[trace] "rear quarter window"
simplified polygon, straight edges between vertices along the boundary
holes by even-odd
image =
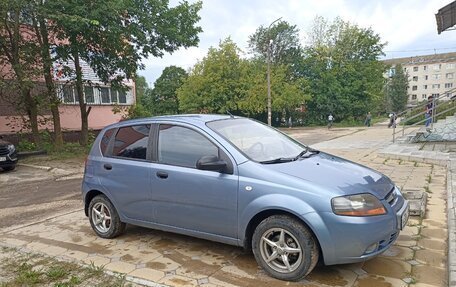
[[[109,144],[109,142],[113,134],[115,129],[109,129],[104,133],[102,138],[100,142],[100,148],[103,155],[104,157],[107,153],[107,149]]]

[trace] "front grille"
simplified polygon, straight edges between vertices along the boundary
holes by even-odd
[[[8,155],[9,153],[9,151],[7,147],[5,146],[0,146],[0,155]]]
[[[397,196],[395,192],[395,188],[393,186],[393,189],[389,192],[385,198],[386,202],[388,202],[391,206],[394,205],[395,199],[396,201]]]

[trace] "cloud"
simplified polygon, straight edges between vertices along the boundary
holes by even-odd
[[[208,0],[203,2],[200,25],[204,30],[200,35],[200,46],[177,51],[171,55],[167,54],[162,58],[152,58],[144,60],[147,69],[139,73],[147,77],[148,82],[154,82],[160,75],[165,66],[174,65],[187,69],[204,57],[211,46],[217,46],[220,40],[229,37],[246,53],[248,37],[261,25],[266,26],[279,17],[288,22],[297,26],[301,31],[300,35],[303,43],[305,37],[315,16],[319,15],[331,20],[338,16],[347,21],[357,24],[361,27],[370,27],[379,34],[383,42],[388,42],[385,51],[396,51],[387,53],[387,57],[400,57],[415,54],[433,53],[433,48],[456,47],[456,31],[450,32],[445,32],[441,35],[437,35],[435,18],[434,14],[442,7],[448,4],[448,0],[403,0],[399,1],[391,0],[375,1],[353,0],[285,0],[281,1],[271,0],[252,0],[248,1],[238,0]],[[171,6],[176,5],[180,0],[171,0]],[[448,52],[451,50],[437,50],[437,52]],[[397,52],[407,50],[407,53]]]

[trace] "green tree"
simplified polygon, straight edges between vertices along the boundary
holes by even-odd
[[[221,41],[218,48],[211,47],[207,55],[192,68],[187,78],[177,92],[180,110],[184,112],[222,113],[223,114],[228,111],[235,112],[239,111],[238,102],[244,94],[244,88],[242,84],[242,76],[241,71],[244,60],[239,57],[240,50],[229,37],[223,41]]]
[[[301,53],[302,48],[301,48],[299,36],[299,31],[295,25],[291,25],[285,21],[279,21],[270,28],[261,26],[255,31],[255,33],[249,36],[248,47],[255,57],[266,61],[268,52],[267,53],[269,44],[271,51],[270,58],[272,63],[277,64],[292,64]],[[271,39],[273,43],[269,43]]]
[[[178,95],[181,111],[188,112],[223,113],[229,112],[248,116],[264,120],[263,116],[266,112],[267,106],[266,64],[260,60],[251,60],[241,59],[239,48],[228,38],[220,43],[219,48],[210,48],[207,56],[193,67],[187,79],[178,91]],[[304,79],[290,80],[287,74],[288,65],[278,65],[271,73],[271,84],[272,111],[279,114],[284,110],[291,111],[303,104],[308,97],[305,92],[308,85]]]
[[[0,64],[2,67],[2,77],[0,85],[3,91],[1,96],[5,102],[9,100],[15,106],[18,111],[24,111],[27,115],[30,122],[30,126],[35,144],[39,142],[39,128],[38,117],[40,100],[39,96],[32,93],[33,88],[35,87],[34,80],[37,76],[37,66],[39,66],[39,61],[36,44],[33,40],[34,36],[24,23],[28,18],[27,12],[33,8],[30,1],[20,0],[8,0],[0,2]],[[9,96],[14,94],[14,99]],[[16,91],[20,91],[17,97]]]
[[[144,76],[136,76],[135,81],[135,91],[136,101],[137,103],[141,103],[144,96],[149,89],[146,79]]]
[[[392,75],[388,81],[385,91],[387,100],[389,105],[390,111],[399,112],[405,109],[407,102],[408,98],[407,91],[409,84],[408,80],[408,76],[404,70],[401,64],[396,64],[392,70]]]
[[[188,47],[196,45],[199,41],[198,34],[202,29],[196,25],[200,18],[198,13],[202,6],[201,1],[191,5],[185,1],[171,8],[167,0],[156,0],[140,1],[132,0],[122,1],[114,0],[100,1],[78,0],[71,1],[65,0],[45,1],[49,17],[52,22],[54,35],[62,40],[56,48],[57,57],[64,62],[71,62],[75,65],[68,65],[66,69],[74,82],[79,103],[81,116],[81,145],[87,145],[88,137],[88,117],[90,110],[85,103],[83,90],[84,82],[81,62],[85,61],[96,73],[103,82],[110,83],[114,88],[123,89],[123,80],[127,78],[134,78],[137,70],[144,66],[140,63],[140,58],[149,56],[160,57],[166,52],[172,52],[182,47]]]
[[[310,46],[306,47],[305,57],[296,64],[297,75],[309,79],[311,98],[307,103],[308,121],[321,123],[325,122],[327,116],[330,112],[338,119],[354,120],[363,118],[367,112],[372,111],[384,99],[382,91],[384,82],[383,78],[384,66],[378,59],[383,54],[382,50],[385,44],[381,42],[380,37],[370,29],[361,28],[337,18],[333,23],[328,23],[321,18],[317,18],[311,31],[316,31],[316,35],[308,36],[311,40]]]
[[[179,103],[177,93],[177,91],[182,85],[188,76],[185,70],[179,67],[173,66],[169,66],[164,69],[160,77],[155,81],[153,89],[149,90],[143,100],[143,103],[147,110],[151,112],[152,115],[156,115],[175,114],[179,113]]]
[[[63,136],[61,127],[59,107],[61,101],[57,93],[54,81],[53,80],[53,61],[50,53],[51,49],[51,44],[55,45],[55,40],[49,33],[51,23],[47,18],[47,11],[44,1],[39,0],[33,2],[33,8],[30,12],[29,17],[31,17],[32,26],[35,34],[36,42],[39,48],[39,56],[41,60],[41,67],[42,69],[41,74],[44,78],[47,91],[46,94],[52,116],[54,135],[54,148],[59,149],[63,148]]]
[[[279,114],[285,110],[288,113],[304,104],[309,98],[307,91],[308,87],[307,81],[302,78],[291,81],[287,75],[288,65],[278,65],[271,71],[271,86],[272,112]],[[260,61],[246,61],[243,67],[241,84],[243,84],[244,95],[239,101],[239,107],[242,112],[250,116],[255,117],[266,112],[267,108],[267,90],[265,70],[265,64]]]

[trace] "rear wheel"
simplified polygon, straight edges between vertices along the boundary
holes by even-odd
[[[122,234],[125,229],[126,224],[120,221],[120,218],[115,208],[108,198],[104,195],[98,195],[92,199],[89,205],[89,220],[93,230],[95,231],[97,235],[103,238],[114,238]]]
[[[255,258],[258,263],[268,274],[277,279],[291,281],[299,281],[311,272],[317,263],[319,256],[318,246],[316,240],[308,228],[296,219],[292,217],[284,215],[276,215],[267,218],[260,223],[255,230],[252,240],[252,247]]]

